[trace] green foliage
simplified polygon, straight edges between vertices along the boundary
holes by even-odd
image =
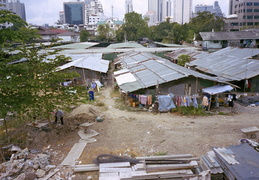
[[[197,34],[200,32],[211,32],[212,30],[217,31],[222,31],[224,26],[224,22],[223,17],[215,16],[215,15],[205,11],[206,12],[198,12],[196,17],[192,18],[189,24],[190,28],[191,29]]]
[[[82,30],[80,33],[80,42],[87,42],[88,41],[89,33],[87,30]]]
[[[113,30],[110,28],[109,24],[105,24],[103,25],[99,25],[97,31],[98,33],[97,40],[104,42],[108,42],[113,40],[114,34]]]
[[[1,106],[0,113],[0,117],[5,117],[8,112],[21,112],[21,114],[27,113],[30,117],[43,117],[49,120],[52,115],[51,112],[56,108],[68,109],[69,106],[78,102],[80,94],[83,90],[83,87],[62,86],[61,83],[68,79],[80,76],[76,73],[71,73],[59,71],[56,68],[60,65],[66,62],[68,58],[62,55],[58,55],[54,52],[44,54],[40,54],[38,49],[22,47],[19,54],[8,58],[4,58],[4,54],[2,54],[0,64],[1,75],[0,78],[0,99],[1,97],[0,106]],[[12,64],[6,64],[14,59],[13,57],[17,59],[24,58],[27,62]],[[54,59],[47,57],[50,55],[56,55]]]
[[[182,106],[178,106],[176,111],[181,114],[184,115],[197,115],[202,116],[207,115],[207,114],[201,106],[200,106],[197,108],[193,106],[187,107]]]
[[[143,19],[141,14],[139,14],[135,12],[133,12],[125,14],[125,22],[122,27],[123,30],[126,36],[127,40],[132,41],[137,41],[137,40],[142,38],[150,36],[149,35],[149,30],[147,21],[146,20],[148,19]]]
[[[190,62],[191,58],[189,55],[180,55],[178,58],[177,64],[182,66],[186,66],[184,65],[188,62]]]
[[[36,30],[31,29],[27,27],[27,23],[24,21],[18,16],[9,11],[4,10],[0,10],[0,24],[6,24],[7,26],[6,28],[2,29],[0,29],[0,47],[4,47],[14,42],[18,42],[23,43],[34,41],[32,40],[39,38],[39,35]]]

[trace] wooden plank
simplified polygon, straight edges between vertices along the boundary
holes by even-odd
[[[74,165],[77,159],[79,159],[79,158],[81,155],[84,149],[87,144],[88,143],[76,143],[71,149],[69,153],[66,158],[65,158],[61,164],[63,166],[65,165],[72,166]]]
[[[198,163],[195,161],[190,162],[192,163],[186,164],[164,164],[148,165],[146,167],[148,172],[153,171],[171,170],[186,169],[190,169],[198,166]]]
[[[187,158],[191,158],[194,156],[190,154],[181,154],[179,155],[174,155],[160,156],[156,156],[142,157],[138,157],[135,159],[142,160],[159,160],[168,159],[172,159]]]
[[[107,173],[112,172],[132,172],[131,168],[100,168],[99,171],[100,173],[107,172]]]
[[[103,163],[99,164],[100,169],[101,168],[105,168],[118,167],[130,167],[130,162],[116,162],[114,163]]]
[[[74,168],[74,172],[84,172],[95,171],[99,171],[99,166],[98,166],[94,164],[90,164],[86,165],[75,165]]]
[[[99,180],[120,180],[119,174],[117,173],[101,173],[99,176]]]
[[[255,126],[251,127],[239,129],[244,133],[254,133],[259,131],[259,129]]]
[[[131,180],[148,179],[153,179],[170,178],[182,178],[197,177],[198,175],[193,174],[191,170],[182,170],[178,171],[167,171],[151,173],[147,173],[143,172],[143,173],[136,172],[132,172],[132,176]],[[121,180],[130,180],[126,178],[125,178],[121,178]]]

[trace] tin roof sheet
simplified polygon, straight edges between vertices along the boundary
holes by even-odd
[[[250,31],[251,32],[245,31],[231,31],[229,32],[201,32],[199,33],[204,41],[209,40],[232,40],[249,39],[259,39],[259,35],[258,32]]]
[[[119,63],[120,61],[123,65],[128,69],[123,71],[131,74],[136,78],[137,82],[134,80],[134,90],[138,90],[137,86],[139,89],[151,87],[156,85],[172,81],[180,79],[185,77],[192,76],[204,79],[225,83],[223,79],[218,78],[214,78],[186,68],[173,63],[165,59],[163,59],[152,54],[144,53],[134,51],[118,56]],[[125,92],[132,92],[130,87],[131,81],[125,78],[124,84],[127,84],[127,86],[123,86],[123,83],[119,82],[121,88],[123,87]],[[120,76],[119,74],[115,74],[116,78]]]
[[[259,54],[259,49],[250,49],[233,48],[230,47],[223,49],[205,56],[193,56],[197,59],[188,63],[188,66],[194,66],[198,69],[204,72],[211,74],[213,74],[219,77],[226,78],[227,81],[239,81],[244,79],[248,79],[253,77],[259,75],[259,60],[249,59],[250,58],[254,56]]]
[[[59,67],[58,68],[59,72],[61,70],[67,69],[73,67],[82,68],[91,70],[104,73],[107,73],[109,66],[109,61],[101,59],[97,57],[91,57],[87,56],[89,57],[84,57],[71,62],[63,65]]]

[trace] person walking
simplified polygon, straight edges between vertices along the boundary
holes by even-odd
[[[62,125],[65,123],[63,122],[64,112],[63,111],[59,109],[55,109],[54,111],[55,115],[55,119],[54,124],[57,124],[57,122],[60,118],[61,124]]]

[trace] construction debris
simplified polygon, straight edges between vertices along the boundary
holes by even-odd
[[[133,158],[123,157],[105,154],[100,155],[94,160],[95,164],[85,165],[78,165],[74,167],[74,172],[80,172],[99,171],[99,180],[117,180],[152,179],[166,179],[170,178],[174,179],[176,178],[180,179],[193,180],[209,180],[210,176],[209,171],[202,171],[198,163],[199,158],[193,156],[188,154],[165,156],[139,157],[135,159]]]
[[[56,168],[56,166],[50,165],[50,160],[51,154],[47,152],[42,152],[30,150],[32,151],[30,151],[26,148],[22,150],[19,150],[20,148],[16,146],[12,146],[15,148],[11,148],[19,151],[15,151],[16,153],[11,156],[10,160],[1,164],[0,165],[0,179],[31,179],[40,178],[44,176],[51,171]]]

